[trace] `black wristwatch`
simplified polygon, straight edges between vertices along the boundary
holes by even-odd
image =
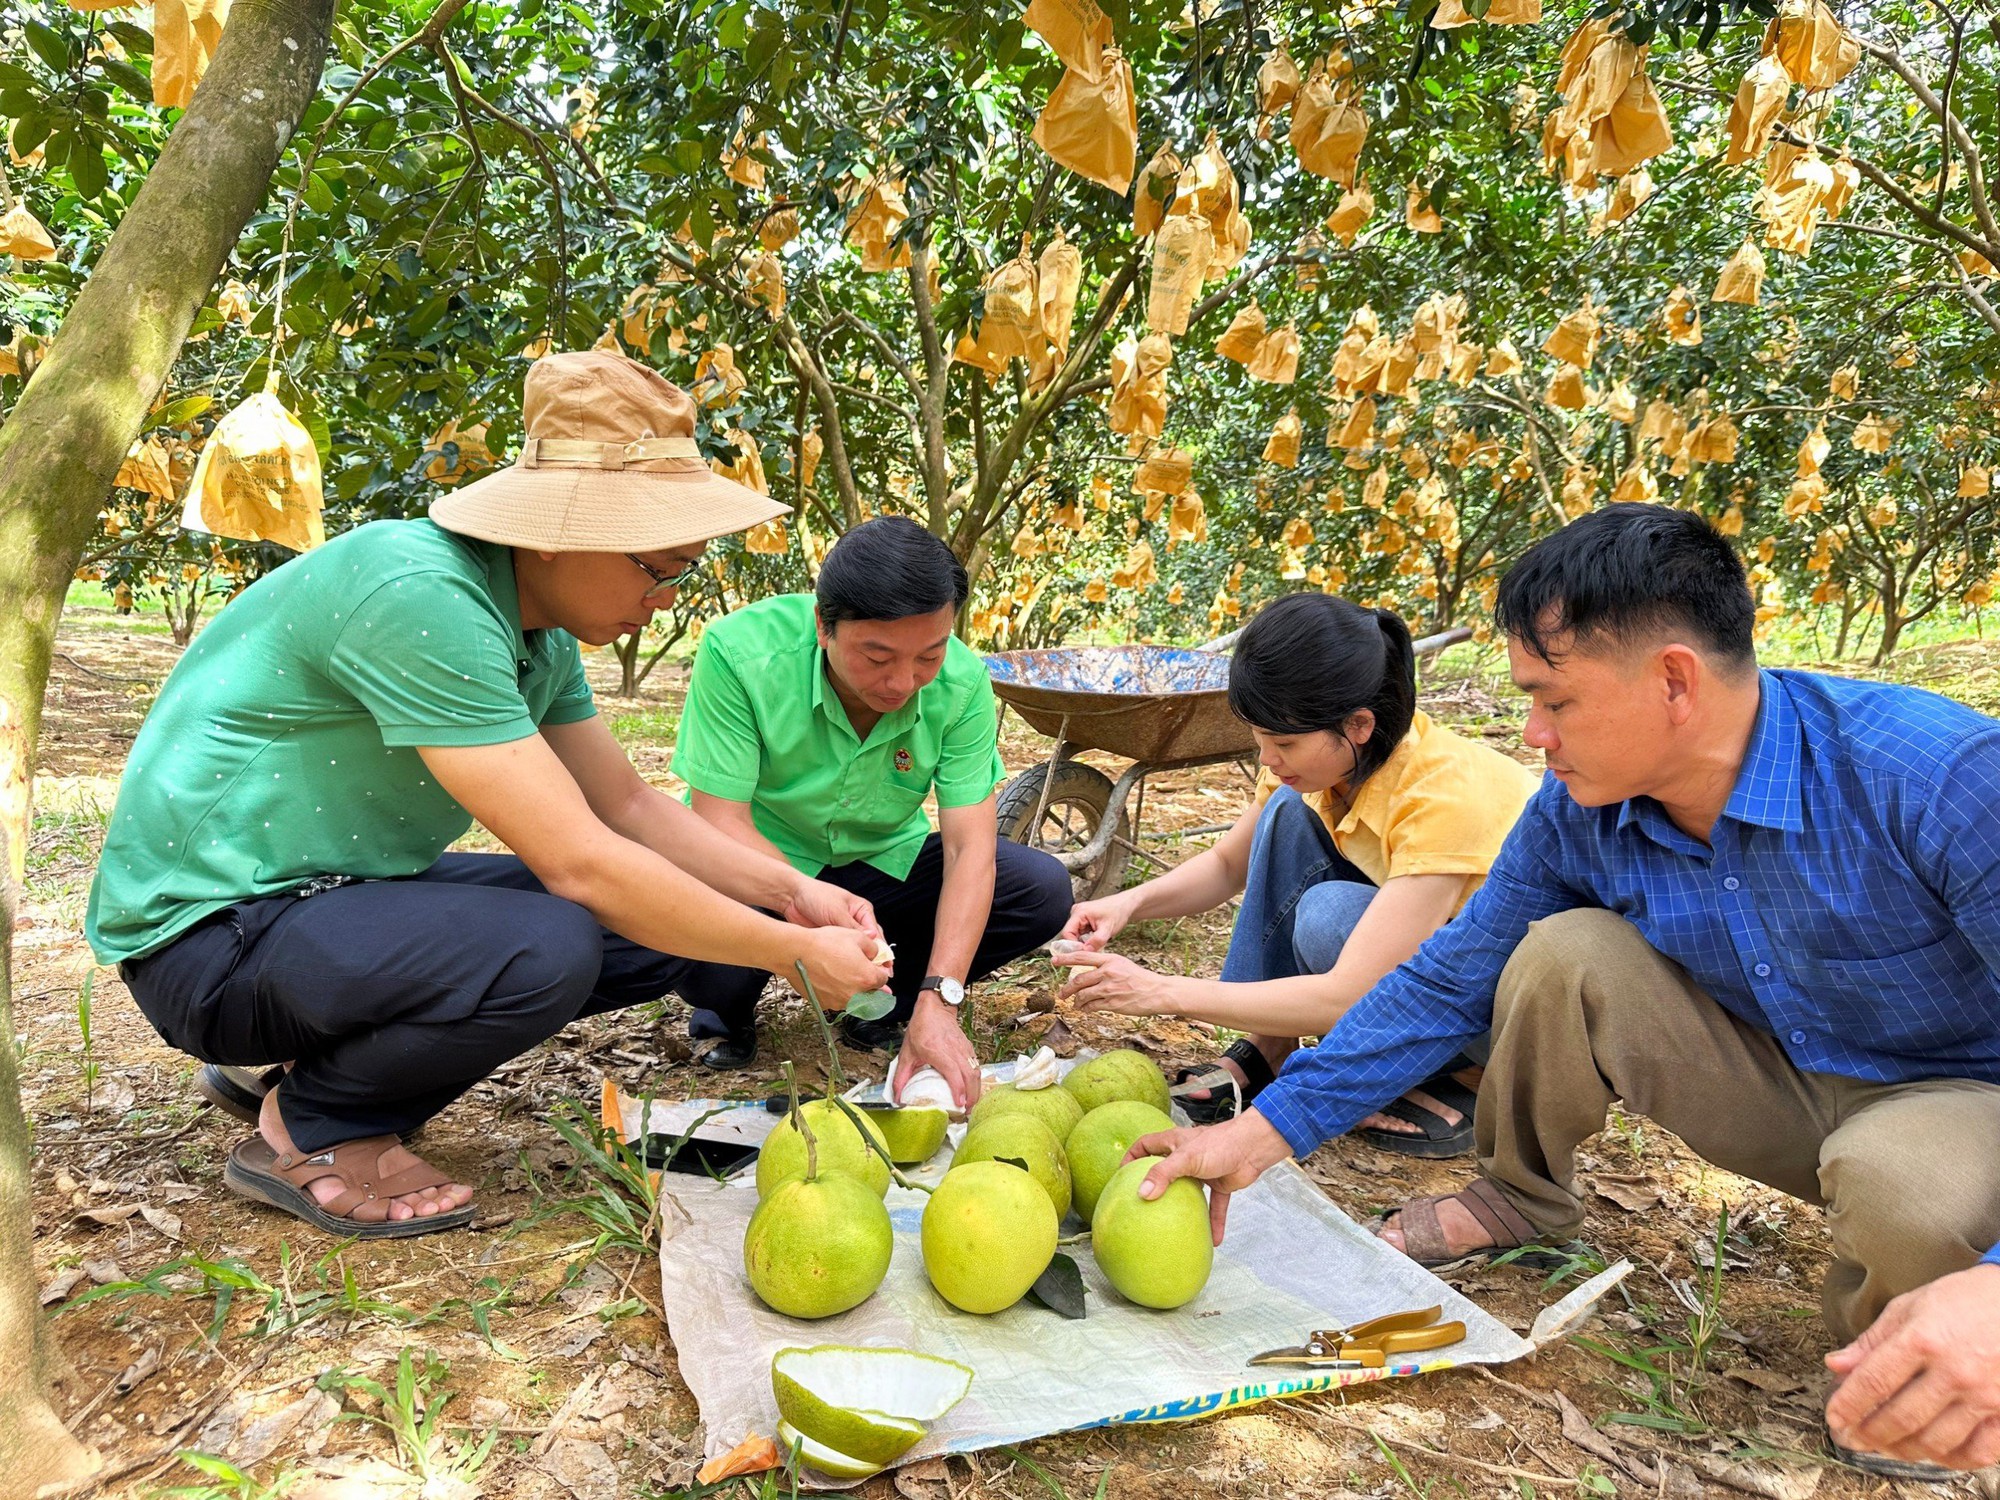
[[[955,1009],[962,1005],[965,997],[964,985],[957,979],[939,976],[926,976],[920,987],[920,992],[929,991],[937,993],[944,1002]]]

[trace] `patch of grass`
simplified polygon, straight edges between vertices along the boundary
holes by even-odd
[[[1713,1247],[1713,1263],[1697,1283],[1673,1283],[1673,1288],[1686,1307],[1685,1338],[1668,1337],[1641,1349],[1620,1349],[1579,1335],[1575,1342],[1643,1378],[1648,1389],[1637,1394],[1639,1409],[1610,1413],[1604,1421],[1673,1432],[1689,1437],[1707,1434],[1713,1426],[1701,1410],[1699,1398],[1710,1377],[1715,1340],[1724,1327],[1721,1305],[1726,1279],[1729,1226],[1728,1209],[1719,1210]],[[1616,1386],[1623,1394],[1634,1395],[1626,1387]]]
[[[400,1351],[393,1386],[338,1370],[322,1375],[317,1388],[331,1392],[357,1391],[376,1400],[379,1412],[343,1411],[338,1420],[364,1421],[388,1432],[406,1469],[425,1482],[426,1490],[457,1485],[473,1488],[497,1443],[499,1434],[491,1430],[476,1442],[471,1440],[471,1429],[460,1425],[456,1442],[448,1437],[442,1413],[453,1393],[446,1388],[449,1364],[426,1350],[418,1360],[407,1347]]]
[[[1005,1456],[1025,1469],[1043,1485],[1056,1500],[1072,1500],[1066,1490],[1047,1470],[1016,1448],[1005,1447],[1000,1450]],[[1093,1500],[1105,1500],[1111,1471],[1108,1467],[1101,1474]]]
[[[109,804],[92,789],[51,782],[38,787],[25,862],[26,889],[29,900],[54,906],[54,920],[65,927],[81,927],[90,886],[110,814]]]
[[[153,1491],[156,1500],[280,1500],[300,1477],[291,1469],[282,1469],[269,1481],[260,1481],[223,1458],[186,1449],[175,1456],[205,1476],[207,1482]]]
[[[348,1244],[344,1241],[295,1275],[290,1243],[281,1241],[279,1273],[275,1281],[267,1279],[245,1260],[233,1257],[216,1260],[191,1255],[172,1260],[136,1279],[111,1282],[85,1291],[62,1306],[58,1313],[67,1313],[97,1301],[149,1296],[170,1299],[184,1296],[213,1298],[213,1310],[204,1336],[212,1343],[218,1338],[239,1296],[262,1302],[262,1310],[248,1332],[258,1339],[289,1333],[318,1318],[336,1316],[351,1325],[369,1316],[403,1324],[419,1319],[414,1310],[363,1289],[342,1255]]]
[[[670,746],[677,737],[680,720],[680,710],[665,705],[618,715],[610,721],[610,730],[623,744],[652,743]]]
[[[492,1330],[492,1315],[508,1310],[515,1302],[515,1282],[502,1283],[498,1277],[489,1275],[479,1279],[477,1292],[473,1296],[448,1298],[438,1303],[415,1321],[417,1326],[446,1322],[455,1314],[463,1313],[486,1344],[496,1352],[509,1359],[522,1359],[524,1355],[497,1337]]]
[[[523,1225],[529,1228],[557,1217],[581,1216],[596,1230],[596,1242],[584,1260],[608,1248],[624,1249],[644,1258],[658,1249],[660,1198],[657,1182],[643,1155],[572,1102],[561,1107],[552,1119],[552,1126],[576,1155],[577,1163],[562,1194],[547,1189],[523,1163],[538,1203]]]
[[[97,971],[94,966],[85,975],[77,993],[76,1010],[83,1051],[82,1074],[86,1088],[86,1110],[94,1108],[94,1086],[100,1071],[94,1056],[92,1019],[95,975]]]

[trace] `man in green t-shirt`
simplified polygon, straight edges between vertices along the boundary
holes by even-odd
[[[694,811],[743,845],[867,900],[897,956],[893,1012],[877,1020],[842,1019],[850,1043],[902,1050],[890,1085],[897,1091],[925,1065],[941,1074],[962,1108],[978,1095],[978,1066],[957,1014],[966,984],[1056,936],[1071,910],[1071,880],[1053,856],[997,837],[993,789],[1001,778],[995,698],[984,662],[952,632],[967,593],[967,575],[949,547],[909,518],[883,516],[843,534],[820,567],[815,594],[774,597],[738,610],[706,628],[693,669],[672,770],[689,784]],[[693,1032],[719,1038],[703,1059],[713,1067],[742,1067],[754,1057],[754,994],[738,1005],[697,1011]],[[935,792],[939,830],[932,832],[923,804]]]
[[[418,1159],[398,1140],[502,1064],[584,1015],[679,993],[697,1008],[749,1004],[770,974],[802,968],[833,1003],[886,982],[877,923],[865,900],[732,841],[641,778],[596,714],[578,650],[642,628],[696,567],[705,542],[781,515],[786,508],[710,473],[694,442],[695,403],[653,371],[620,355],[588,352],[538,360],[526,377],[523,448],[515,464],[438,500],[429,520],[381,521],[351,531],[260,579],[218,614],[172,671],[130,754],[90,897],[87,933],[100,962],[118,965],[139,1006],[166,1041],[203,1061],[203,1092],[258,1126],[225,1167],[229,1187],[342,1236],[415,1234],[468,1222],[472,1190]],[[446,854],[476,817],[512,854]]]

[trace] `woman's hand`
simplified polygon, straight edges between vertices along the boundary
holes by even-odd
[[[1135,904],[1129,891],[1075,905],[1061,933],[1061,938],[1082,943],[1086,949],[1100,951],[1130,923]]]
[[[1085,1011],[1105,1010],[1131,1016],[1171,1015],[1180,1013],[1173,996],[1179,980],[1157,974],[1125,956],[1080,949],[1054,957],[1051,962],[1071,968],[1074,972],[1058,993],[1058,999],[1075,999]]]

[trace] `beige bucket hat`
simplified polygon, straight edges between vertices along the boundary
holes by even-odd
[[[695,442],[696,405],[690,397],[654,370],[615,351],[592,351],[548,355],[532,364],[525,379],[523,410],[525,438],[515,463],[436,499],[429,508],[430,519],[448,530],[487,541],[547,552],[655,552],[733,534],[789,513],[789,507],[710,471]]]

